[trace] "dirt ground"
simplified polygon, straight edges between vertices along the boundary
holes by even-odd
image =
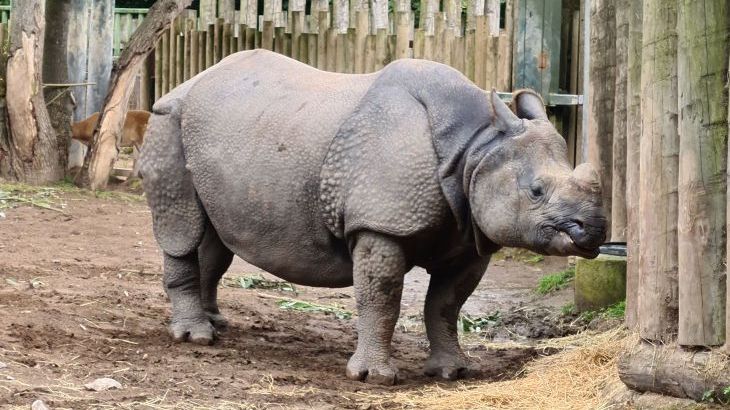
[[[428,346],[420,319],[429,276],[417,269],[407,275],[400,322],[394,337],[394,357],[403,382],[393,387],[377,387],[345,379],[344,367],[355,346],[355,318],[341,319],[323,313],[282,310],[276,302],[286,297],[355,310],[352,289],[324,289],[296,286],[297,294],[273,289],[244,289],[235,285],[241,275],[266,274],[236,258],[219,293],[221,309],[232,325],[213,347],[172,343],[165,331],[170,309],[161,285],[161,255],[152,236],[150,214],[143,200],[127,195],[102,195],[72,191],[53,194],[63,213],[26,205],[0,211],[0,380],[0,408],[27,408],[39,398],[52,408],[323,408],[369,408],[369,396],[420,388],[437,381],[421,374]],[[537,297],[533,290],[542,275],[565,269],[568,260],[554,257],[539,261],[508,252],[492,262],[482,283],[463,309],[468,315],[498,317],[500,324],[481,334],[464,335],[465,350],[475,363],[470,378],[489,382],[517,377],[524,363],[547,352],[532,348],[491,349],[484,342],[516,341],[528,346],[537,338],[565,335],[578,329],[560,314],[560,308],[573,298],[569,290],[547,297]],[[102,376],[119,380],[123,389],[98,392],[86,391],[84,385]],[[459,384],[441,383],[445,389]]]

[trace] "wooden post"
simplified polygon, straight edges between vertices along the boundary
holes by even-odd
[[[365,73],[370,73],[375,71],[375,54],[376,56],[375,40],[376,40],[374,35],[367,35],[365,44],[366,48],[365,61]]]
[[[154,68],[155,72],[154,81],[155,92],[154,97],[154,101],[156,101],[163,95],[162,90],[162,83],[161,79],[162,73],[162,39],[158,40],[158,41],[154,51],[155,55],[155,59]]]
[[[266,21],[266,19],[263,23],[262,38],[262,48],[272,51],[274,50],[274,25],[273,21]]]
[[[387,55],[387,30],[384,28],[379,28],[376,33],[375,46],[376,59],[375,64],[375,70],[379,70],[383,68],[388,62]]]
[[[590,111],[588,131],[588,161],[594,165],[600,171],[603,199],[603,205],[609,220],[611,215],[612,181],[613,112],[615,80],[615,46],[615,5],[613,0],[596,0],[591,2],[592,8],[592,15],[590,27],[591,37],[590,74],[589,107]]]
[[[199,32],[197,31],[193,30],[189,32],[190,38],[190,63],[185,65],[189,67],[189,74],[190,78],[194,77],[198,73],[199,65]]]
[[[367,51],[366,42],[366,38],[369,32],[368,21],[368,10],[360,10],[356,12],[356,24],[355,47],[355,73],[361,74],[365,72],[365,56]]]
[[[476,33],[474,29],[468,29],[465,33],[465,74],[470,80],[476,84],[475,62],[476,48]]]
[[[332,72],[336,72],[337,38],[338,38],[337,31],[334,27],[327,29],[326,64],[326,70]]]
[[[410,20],[410,13],[404,12],[399,12],[397,15],[396,50],[396,59],[406,58],[410,57],[409,52],[409,40],[410,30],[412,26],[412,22]]]
[[[285,40],[284,42],[285,27],[274,27],[274,51],[282,55],[286,55]]]
[[[343,72],[350,74],[354,73],[355,65],[355,28],[348,28],[347,33],[345,39],[345,71]]]
[[[231,40],[233,32],[232,27],[230,23],[224,23],[222,30],[222,46],[221,59],[226,57],[234,52],[231,48]]]
[[[642,47],[642,0],[630,0],[629,9],[629,32],[627,64],[628,64],[627,85],[626,146],[627,146],[626,169],[627,252],[627,293],[625,319],[628,329],[635,329],[638,324],[638,295],[640,268],[639,260],[640,248],[639,228],[640,224],[639,202],[640,190],[640,153],[641,127],[636,125],[641,125],[641,69]]]
[[[488,46],[488,21],[487,17],[483,15],[476,16],[476,31],[474,57],[474,81],[477,86],[483,89],[486,87],[486,65]]]
[[[223,20],[219,18],[215,20],[213,35],[213,61],[215,65],[221,60],[222,56],[222,28]]]
[[[678,310],[677,213],[678,199],[677,195],[679,140],[677,129],[678,108],[676,50],[677,41],[676,26],[677,0],[643,0],[643,28],[641,74],[641,102],[640,177],[639,221],[640,251],[640,270],[638,296],[639,332],[642,338],[654,341],[670,341],[676,336]]]
[[[235,9],[235,0],[218,0],[218,17],[223,19],[224,23],[228,23],[230,24],[234,23]]]
[[[198,67],[197,71],[200,72],[204,71],[207,67],[206,61],[207,55],[207,31],[203,30],[198,31]]]
[[[183,67],[184,63],[183,56],[184,52],[183,45],[183,38],[178,34],[175,38],[176,42],[175,71],[175,82],[176,86],[180,85],[183,81]]]
[[[202,27],[206,27],[211,24],[214,24],[216,17],[216,0],[200,0],[199,7],[200,19],[200,23]]]
[[[163,96],[169,92],[171,88],[170,85],[170,36],[166,31],[162,36],[160,41],[162,42],[162,51],[161,86],[161,96]]]
[[[129,41],[112,72],[109,91],[105,98],[91,152],[91,156],[88,171],[90,189],[95,190],[105,188],[114,162],[118,153],[118,147],[131,89],[130,84],[136,74],[139,65],[154,47],[159,37],[174,18],[186,7],[190,5],[191,0],[158,0],[150,9],[142,24]]]
[[[372,0],[373,28],[371,31],[377,34],[377,30],[382,29],[388,29],[388,0]]]
[[[328,32],[329,28],[328,11],[319,11],[317,46],[317,68],[321,70],[327,70],[327,48]]]
[[[306,63],[307,62],[303,60],[301,55],[304,50],[300,51],[300,39],[304,30],[304,11],[297,11],[291,11],[292,21],[292,58],[293,58]]]
[[[165,33],[169,35],[169,53],[168,57],[169,61],[169,72],[168,76],[170,85],[169,90],[174,89],[177,85],[176,78],[176,74],[177,66],[176,68],[177,56],[177,42],[178,26],[179,20],[175,19],[170,26],[169,33]]]
[[[349,23],[349,7],[348,0],[332,0],[333,26],[336,30],[337,34],[342,34],[346,33]]]
[[[336,43],[335,66],[335,71],[340,73],[344,73],[346,69],[346,57],[345,53],[346,41],[346,34],[340,33],[336,35]]]
[[[613,129],[612,133],[613,141],[612,166],[611,235],[611,241],[622,242],[626,240],[626,230],[627,226],[626,213],[626,162],[627,150],[626,139],[627,125],[626,121],[627,99],[627,89],[628,25],[630,0],[617,0],[615,14],[616,23],[615,42],[615,76],[613,114]]]
[[[725,252],[727,144],[728,132],[727,101],[728,43],[730,7],[725,0],[679,0],[678,15],[678,70],[677,77],[679,101],[679,179],[678,190],[679,212],[678,230],[679,300],[679,325],[678,342],[683,345],[714,346],[723,344],[725,338],[726,258]]]

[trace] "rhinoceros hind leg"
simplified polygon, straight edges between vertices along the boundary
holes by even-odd
[[[429,270],[431,276],[425,304],[425,324],[431,352],[425,366],[425,374],[431,376],[439,376],[448,380],[453,380],[464,377],[468,368],[468,360],[462,351],[458,341],[457,324],[459,311],[464,303],[478,285],[486,269],[489,259],[481,257],[475,254],[459,258],[460,262],[456,265]]]
[[[200,283],[200,274],[197,249],[184,256],[171,256],[165,252],[164,259],[164,286],[172,304],[172,319],[169,327],[172,338],[176,341],[181,342],[188,341],[199,344],[208,345],[212,344],[216,336],[216,331],[203,309],[201,298]]]
[[[215,229],[209,221],[206,228],[202,241],[198,249],[198,253],[200,269],[200,285],[202,305],[206,314],[215,328],[220,331],[224,330],[228,327],[228,322],[220,312],[217,302],[217,290],[220,279],[230,266],[233,258],[233,252],[228,249],[221,241]]]
[[[367,232],[359,234],[353,253],[354,270],[353,276],[358,315],[357,329],[358,333],[357,349],[347,364],[346,374],[348,378],[355,380],[365,380],[370,383],[391,385],[397,382],[397,369],[390,363],[391,341],[397,319],[399,314],[404,275],[408,270],[406,259],[401,246],[388,237]]]

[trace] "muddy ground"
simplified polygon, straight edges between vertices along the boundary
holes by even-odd
[[[241,275],[272,277],[236,258],[220,291],[220,305],[232,326],[213,347],[171,343],[165,329],[170,309],[161,285],[161,256],[152,236],[150,214],[144,202],[130,195],[96,195],[72,190],[51,192],[48,203],[64,212],[24,205],[0,211],[0,363],[0,408],[26,407],[39,398],[52,408],[174,408],[213,407],[250,408],[367,408],[372,397],[396,390],[417,389],[436,381],[421,374],[428,346],[420,319],[429,276],[417,269],[407,275],[401,318],[394,337],[394,355],[403,382],[393,387],[379,387],[346,380],[343,369],[355,345],[355,317],[346,320],[330,314],[282,310],[277,303],[285,297],[354,310],[353,289],[322,289],[296,286],[297,293],[274,289],[245,289],[238,286]],[[533,292],[540,276],[566,268],[567,260],[560,258],[539,259],[520,253],[507,252],[492,263],[482,283],[463,310],[472,317],[488,317],[486,333],[464,335],[465,350],[475,363],[470,378],[487,381],[516,377],[525,362],[545,352],[529,348],[496,349],[485,347],[485,342],[516,341],[529,346],[537,338],[563,335],[578,330],[560,311],[573,297],[568,289],[544,298]],[[85,391],[83,384],[105,376],[120,381],[123,389],[100,392]],[[447,388],[456,383],[442,383]]]

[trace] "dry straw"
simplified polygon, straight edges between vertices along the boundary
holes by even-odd
[[[627,340],[627,332],[621,329],[614,329],[607,332],[596,334],[588,333],[550,341],[547,346],[565,349],[560,353],[538,359],[527,365],[522,377],[507,381],[477,384],[465,384],[456,389],[446,389],[439,387],[432,387],[413,392],[400,392],[386,398],[380,398],[378,407],[391,408],[398,407],[420,409],[565,409],[603,409],[611,407],[605,403],[606,390],[614,386],[618,379],[616,361]]]

